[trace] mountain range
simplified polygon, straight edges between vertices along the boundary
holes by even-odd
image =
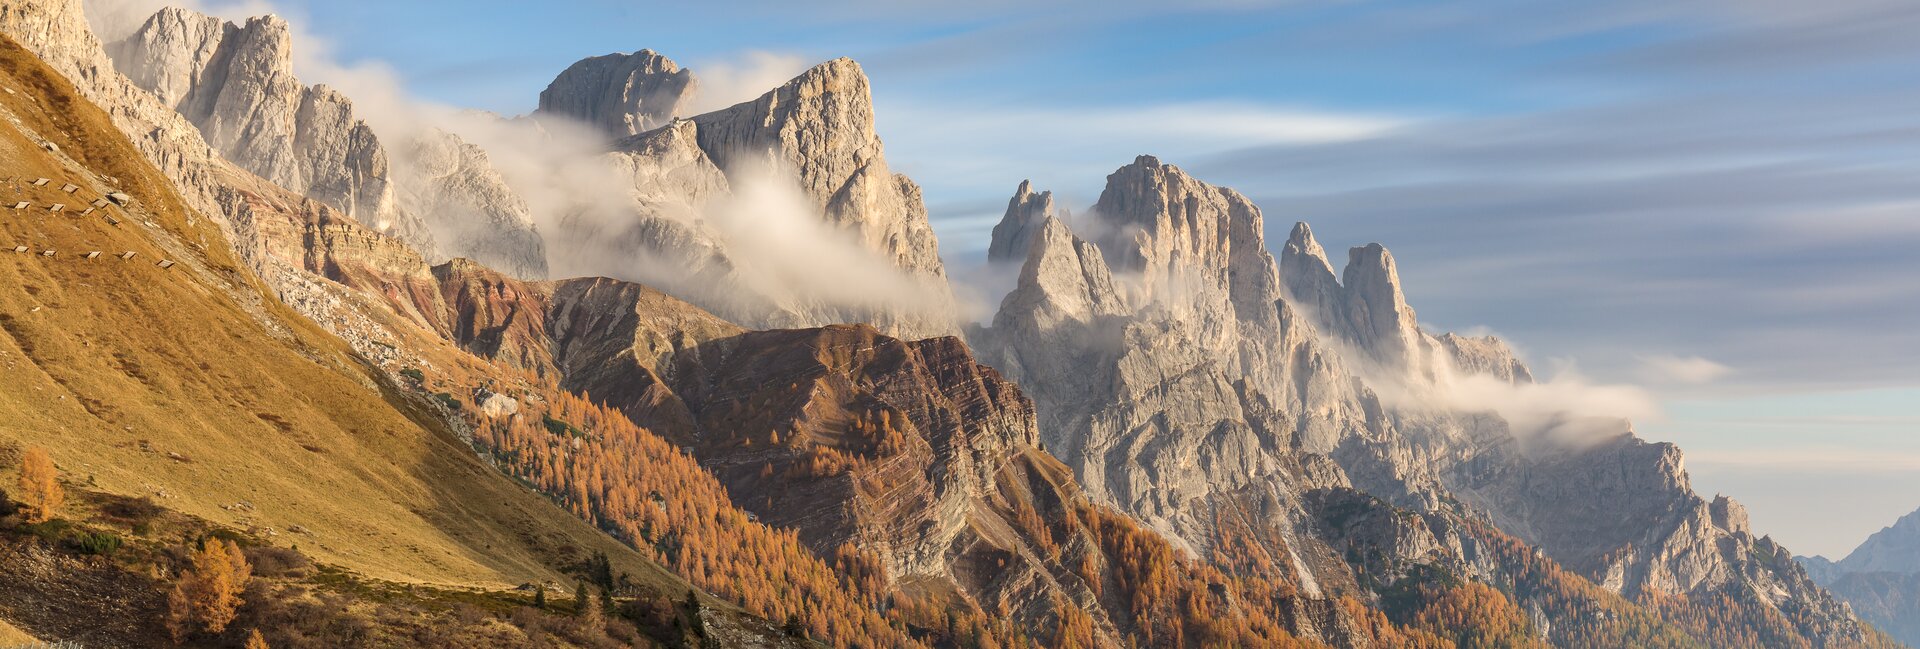
[[[1902,517],[1893,524],[1871,535],[1854,550],[1837,562],[1820,556],[1796,557],[1813,579],[1852,607],[1858,615],[1907,645],[1920,644],[1920,509]]]
[[[865,73],[852,59],[829,60],[737,106],[691,115],[699,75],[652,50],[587,58],[559,73],[528,116],[469,115],[443,125],[376,133],[343,93],[294,76],[292,29],[272,15],[238,23],[166,8],[110,44],[95,37],[77,0],[0,0],[8,61],[6,202],[64,200],[34,178],[78,184],[104,216],[13,210],[2,241],[55,255],[10,254],[0,353],[30,381],[2,389],[5,448],[47,447],[76,495],[68,527],[13,525],[0,566],[0,620],[32,638],[149,647],[191,539],[239,538],[260,575],[233,627],[184,637],[191,644],[237,646],[251,627],[273,646],[782,646],[1893,647],[1894,620],[1836,600],[1836,573],[1887,573],[1913,539],[1894,535],[1836,564],[1802,560],[1752,527],[1738,502],[1694,494],[1678,447],[1639,439],[1624,419],[1564,406],[1502,339],[1428,331],[1408,302],[1392,254],[1378,243],[1351,247],[1340,270],[1305,222],[1273,246],[1254,202],[1149,155],[1119,165],[1094,204],[1074,211],[1027,182],[1014,189],[984,261],[1014,281],[984,322],[963,319],[916,183],[887,165]],[[92,629],[69,606],[110,616],[123,622]],[[103,583],[117,596],[85,604],[78,594]],[[104,533],[127,549],[91,554]]]

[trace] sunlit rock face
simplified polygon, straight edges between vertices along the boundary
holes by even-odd
[[[622,137],[641,133],[664,125],[681,113],[684,103],[690,99],[695,88],[694,75],[668,58],[651,50],[642,50],[631,54],[619,53],[582,59],[566,69],[540,94],[536,117],[549,115],[566,117],[597,127],[612,137]]]
[[[151,15],[134,33],[108,47],[113,65],[131,81],[186,118],[220,157],[285,189],[310,197],[411,245],[429,259],[468,257],[524,277],[543,278],[547,273],[545,246],[524,201],[509,188],[483,151],[440,129],[404,134],[393,152],[357,114],[350,98],[326,85],[306,86],[293,74],[291,28],[277,16],[258,17],[239,24],[173,7]]]
[[[1004,298],[991,326],[970,332],[981,357],[1014,378],[1034,399],[1047,447],[1074,468],[1089,491],[1205,554],[1220,537],[1219,512],[1242,512],[1248,494],[1260,494],[1263,516],[1288,533],[1269,550],[1310,556],[1325,534],[1310,524],[1326,490],[1350,486],[1407,509],[1489,520],[1612,590],[1628,593],[1706,593],[1730,588],[1778,607],[1819,611],[1809,624],[1821,634],[1847,636],[1851,618],[1796,567],[1764,560],[1779,548],[1749,530],[1737,502],[1702,500],[1690,490],[1677,448],[1635,439],[1624,420],[1592,422],[1575,438],[1516,428],[1497,411],[1463,410],[1448,392],[1470,386],[1524,399],[1535,378],[1508,346],[1497,338],[1426,333],[1404,294],[1394,256],[1380,244],[1353,247],[1339,274],[1305,222],[1294,225],[1277,261],[1267,250],[1260,210],[1238,193],[1198,181],[1178,168],[1144,156],[1113,173],[1095,206],[1075,218],[1053,205],[1050,195],[1023,184],[1016,192],[989,248],[989,262],[1019,268],[1017,284]],[[1301,571],[1335,584],[1339,572],[1307,559]]]
[[[108,47],[117,68],[188,119],[222,157],[282,187],[314,198],[431,253],[433,240],[423,222],[399,205],[387,153],[371,129],[355,116],[351,100],[328,86],[303,86],[292,72],[293,48],[289,24],[275,16],[257,17],[238,25],[183,9],[169,8],[156,13],[129,37]]]
[[[889,169],[875,126],[868,78],[850,58],[825,62],[757,98],[723,110],[676,119],[692,74],[658,55],[646,52],[584,60],[558,77],[544,96],[542,115],[592,123],[612,136],[654,126],[611,141],[607,158],[631,200],[619,209],[582,210],[568,218],[564,232],[548,234],[555,250],[575,251],[596,272],[656,285],[742,325],[765,328],[867,322],[890,334],[911,338],[957,333],[955,306],[918,185]],[[808,272],[818,281],[789,281]]]

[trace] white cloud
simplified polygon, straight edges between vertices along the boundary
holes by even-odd
[[[729,59],[705,60],[689,65],[697,80],[689,114],[698,114],[729,107],[735,104],[753,99],[787,82],[811,67],[808,60],[797,55],[754,50],[742,53]]]
[[[1733,373],[1733,369],[1720,363],[1697,356],[1643,355],[1638,357],[1640,365],[1639,374],[1645,382],[1656,384],[1700,384],[1712,382]]]
[[[1383,380],[1376,374],[1373,381],[1385,401],[1458,412],[1495,412],[1508,422],[1512,433],[1524,441],[1540,440],[1576,445],[1605,438],[1627,430],[1631,421],[1664,417],[1655,397],[1636,385],[1595,383],[1566,361],[1555,362],[1551,375],[1529,383],[1510,383],[1487,375],[1459,372],[1444,355],[1433,356],[1436,375],[1432,381]]]

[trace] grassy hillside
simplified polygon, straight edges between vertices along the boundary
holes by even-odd
[[[665,589],[684,588],[677,579],[479,461],[419,399],[404,393],[338,341],[273,300],[236,264],[218,227],[193,213],[96,108],[16,43],[0,41],[0,201],[31,201],[32,209],[0,211],[0,431],[0,449],[44,446],[71,483],[108,493],[150,497],[167,508],[246,531],[279,545],[296,545],[319,561],[382,580],[494,588],[542,580],[570,581],[563,570],[598,550],[612,556],[621,569]],[[129,207],[111,206],[80,216],[86,204],[113,190],[132,196]],[[60,214],[45,209],[55,201],[70,206]],[[170,270],[155,266],[163,258],[179,262]],[[106,253],[91,261],[80,256],[95,249]],[[71,195],[60,190],[67,182],[81,187]],[[22,244],[34,254],[11,252]]]

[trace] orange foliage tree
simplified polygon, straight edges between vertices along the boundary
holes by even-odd
[[[169,597],[168,629],[176,643],[184,642],[197,628],[216,634],[224,631],[236,616],[243,602],[240,597],[252,575],[251,567],[237,544],[210,537],[189,556],[190,570],[184,574]]]
[[[873,558],[848,555],[843,566],[863,566],[847,579],[800,542],[795,531],[773,529],[752,520],[732,502],[724,487],[692,458],[614,410],[548,385],[513,418],[477,420],[474,441],[502,469],[557,499],[560,504],[679,573],[700,588],[738,604],[751,613],[770,620],[794,620],[804,625],[809,635],[837,647],[921,647],[925,645],[903,633],[874,605],[882,576]],[[843,458],[822,456],[821,463],[841,462]],[[583,431],[581,435],[555,433],[555,429]]]
[[[43,448],[33,447],[27,449],[24,454],[19,483],[22,490],[21,500],[25,505],[23,516],[27,523],[40,523],[51,519],[56,511],[64,504],[64,493],[58,481],[57,471],[49,454]]]

